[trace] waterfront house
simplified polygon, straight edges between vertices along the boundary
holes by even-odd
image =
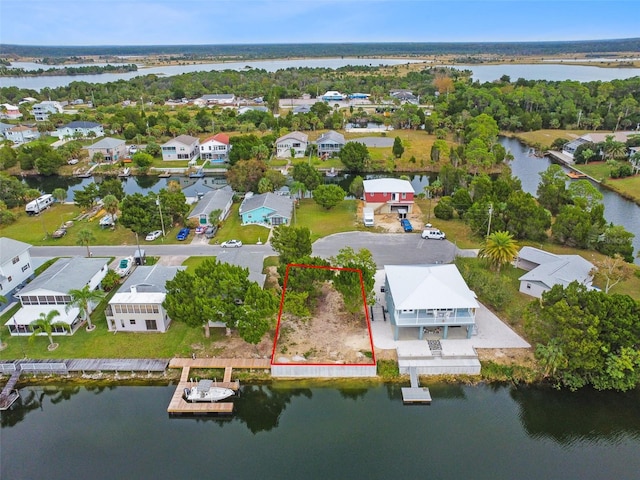
[[[261,224],[269,226],[275,226],[290,223],[293,209],[293,201],[291,198],[269,192],[257,195],[253,195],[250,191],[245,197],[239,209],[239,213],[242,219],[242,224]]]
[[[60,102],[54,101],[42,101],[44,102],[37,103],[32,106],[32,113],[34,116],[36,121],[40,122],[49,120],[49,115],[63,113],[63,106]]]
[[[199,225],[206,225],[211,224],[215,225],[219,222],[223,221],[228,215],[233,202],[233,192],[230,186],[225,187],[207,192],[198,202],[188,217],[188,219],[196,219]],[[215,222],[210,222],[210,213],[219,210],[220,212]]]
[[[598,144],[606,141],[607,137],[613,137],[613,140],[618,142],[625,143],[630,135],[637,135],[639,132],[629,132],[619,131],[617,132],[592,132],[581,136],[565,144],[562,148],[562,153],[568,156],[572,160],[577,149],[581,144],[590,143]]]
[[[304,157],[308,146],[308,135],[298,131],[294,131],[281,137],[276,140],[276,156],[279,158],[288,158],[292,157],[292,150],[293,152],[293,157],[297,158]]]
[[[419,105],[419,97],[415,96],[412,91],[402,90],[395,90],[390,92],[391,97],[398,100],[402,104],[406,103],[410,103],[415,105]]]
[[[100,137],[104,136],[104,131],[102,125],[94,122],[82,121],[73,121],[57,129],[52,135],[61,139],[66,139]]]
[[[230,149],[230,140],[228,135],[223,133],[219,133],[208,137],[199,144],[200,154],[200,158],[204,160],[208,160],[212,163],[222,163],[227,162]]]
[[[183,160],[194,161],[198,159],[200,150],[199,149],[199,139],[188,135],[181,135],[161,145],[163,161],[170,161]]]
[[[109,302],[105,311],[108,330],[115,332],[166,332],[169,327],[171,320],[162,304],[166,296],[166,282],[174,278],[178,271],[186,269],[182,266],[165,266],[157,264],[152,266],[138,266],[122,285]]]
[[[398,340],[400,328],[418,328],[418,338],[422,340],[425,329],[442,330],[442,338],[447,339],[449,327],[460,327],[466,329],[466,335],[469,339],[474,332],[476,311],[479,307],[475,293],[469,289],[455,265],[394,265],[385,267],[385,284],[384,293],[390,320],[394,330],[394,339]]]
[[[397,213],[400,215],[405,215],[412,212],[414,203],[414,190],[410,182],[402,179],[388,178],[364,180],[364,193],[365,207],[373,208],[376,213]]]
[[[29,142],[40,138],[41,134],[35,126],[31,126],[17,125],[19,126],[14,126],[5,130],[4,135],[6,139],[11,141],[16,144],[28,143]]]
[[[31,245],[23,242],[6,237],[0,237],[0,295],[7,297],[19,286],[34,275],[34,271],[31,262],[30,251]]]
[[[594,265],[578,255],[558,255],[532,247],[525,246],[520,251],[515,261],[515,266],[528,272],[520,277],[520,292],[540,299],[542,294],[556,285],[568,286],[571,282],[576,281],[591,289],[592,284]]]
[[[318,151],[318,155],[320,158],[324,157],[328,157],[339,154],[340,151],[346,143],[344,136],[337,132],[330,130],[319,137],[316,141]]]
[[[90,159],[93,159],[96,153],[102,153],[105,162],[117,162],[123,159],[127,156],[127,149],[125,140],[118,139],[110,137],[106,137],[87,147]]]
[[[55,321],[67,324],[69,329],[54,327],[54,335],[74,334],[80,326],[82,322],[79,309],[75,307],[66,310],[66,306],[72,301],[68,293],[71,289],[82,289],[87,284],[92,291],[98,289],[108,270],[108,258],[98,258],[70,257],[59,259],[14,296],[20,300],[22,307],[14,316],[5,323],[12,335],[30,335],[33,330],[31,323],[39,317],[41,313],[47,314],[52,310],[57,310],[60,315],[55,317]]]
[[[22,113],[20,112],[19,107],[8,103],[0,104],[0,119],[16,120],[22,117]]]

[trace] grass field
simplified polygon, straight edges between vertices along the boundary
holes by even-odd
[[[345,200],[328,211],[315,203],[313,199],[302,199],[296,210],[292,224],[293,226],[306,227],[311,231],[311,238],[312,242],[322,237],[335,233],[365,229],[365,227],[360,225],[356,218],[357,200]]]
[[[563,138],[566,140],[572,140],[589,132],[586,130],[561,130],[545,129],[528,132],[520,132],[516,133],[510,132],[501,132],[502,135],[517,138],[527,145],[532,146],[539,146],[540,149],[544,150],[548,150],[555,139],[559,138]]]

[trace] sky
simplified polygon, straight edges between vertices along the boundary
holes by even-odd
[[[498,1],[468,0],[164,0],[0,0],[0,43],[26,45],[146,45],[376,42],[476,42],[584,40],[640,37],[640,0],[583,0],[575,1],[553,0],[504,0]]]

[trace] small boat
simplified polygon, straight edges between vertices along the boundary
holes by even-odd
[[[196,386],[184,389],[184,399],[189,402],[215,402],[223,400],[232,396],[236,393],[233,390],[226,388],[214,386],[213,381],[204,379],[206,380],[200,380]]]
[[[159,178],[169,178],[171,175],[169,171],[165,171],[165,172],[158,175]]]
[[[131,173],[131,172],[129,167],[125,168],[124,168],[122,172],[119,175],[119,177],[129,177]]]
[[[580,179],[585,178],[588,176],[586,174],[579,172],[574,171],[570,171],[566,173],[567,176],[572,179]]]
[[[326,176],[329,177],[333,177],[337,176],[337,173],[334,167],[333,167],[328,171],[326,172]]]
[[[107,214],[100,219],[99,224],[102,228],[114,226],[117,219],[117,215]]]
[[[124,277],[131,273],[132,267],[133,267],[134,259],[132,256],[130,256],[120,260],[118,266],[115,270],[115,273],[120,277]]]

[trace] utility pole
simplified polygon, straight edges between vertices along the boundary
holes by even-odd
[[[491,202],[489,205],[489,218],[487,232],[487,237],[489,236],[490,232],[492,218],[493,206]]]

